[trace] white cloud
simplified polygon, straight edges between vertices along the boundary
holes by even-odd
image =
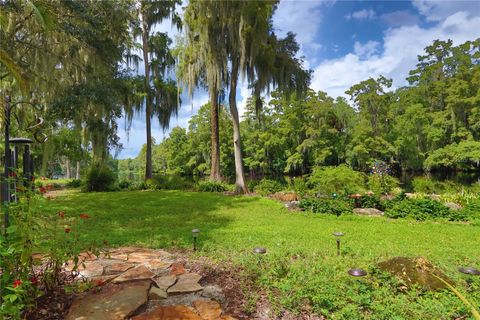
[[[356,51],[340,58],[324,61],[315,68],[311,88],[324,91],[333,96],[345,96],[345,92],[350,86],[368,78],[382,75],[394,79],[394,86],[398,87],[406,84],[405,79],[409,72],[417,64],[417,55],[422,54],[425,47],[429,45],[436,39],[446,40],[451,38],[456,45],[477,38],[480,24],[480,17],[470,17],[466,12],[457,12],[433,27],[424,29],[417,26],[404,26],[387,30],[384,35],[383,42],[384,53],[377,55],[372,55],[366,59],[362,59],[361,53],[368,52],[364,50],[366,45],[357,45]]]
[[[361,43],[357,41],[354,44],[354,53],[362,59],[368,59],[378,52],[380,44],[379,42],[370,40],[364,44]]]
[[[370,9],[361,9],[363,10],[356,11],[352,13],[346,15],[345,17],[347,20],[354,19],[362,21],[363,20],[370,20],[376,17],[376,13],[374,10]]]
[[[395,11],[383,14],[379,17],[382,21],[386,22],[388,25],[393,27],[409,25],[414,25],[419,24],[420,20],[420,19],[417,15],[413,14],[408,11],[404,10],[399,10],[401,11]]]
[[[462,0],[453,1],[423,0],[413,0],[412,5],[429,21],[440,21],[450,16],[455,13],[460,12],[465,12],[469,15],[479,15],[480,11],[480,2],[475,0],[468,1]]]

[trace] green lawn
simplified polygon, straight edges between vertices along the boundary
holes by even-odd
[[[135,245],[162,248],[191,246],[191,228],[201,228],[200,242],[201,248],[200,254],[209,256],[219,260],[230,259],[244,267],[246,273],[269,292],[274,305],[292,310],[308,308],[317,313],[327,314],[336,319],[450,319],[465,314],[467,310],[455,296],[447,292],[439,293],[400,290],[401,284],[383,274],[376,274],[375,263],[396,256],[423,256],[444,270],[456,283],[457,287],[469,297],[476,305],[480,305],[480,277],[470,279],[456,271],[459,266],[470,265],[480,267],[480,226],[448,223],[404,221],[373,217],[341,216],[324,216],[286,210],[281,203],[258,197],[234,197],[215,194],[178,191],[137,191],[109,193],[72,193],[49,202],[49,211],[65,210],[68,216],[87,212],[91,217],[83,227],[81,233],[83,238],[100,242],[107,240],[110,246]],[[361,267],[375,274],[360,280],[349,278],[346,272],[350,267]],[[344,231],[342,257],[336,258],[334,231]],[[259,263],[250,252],[255,245],[267,247],[268,253]],[[253,302],[255,293],[250,293]]]

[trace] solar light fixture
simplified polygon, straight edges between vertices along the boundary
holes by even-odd
[[[472,267],[462,267],[458,269],[459,272],[470,275],[480,275],[480,270],[477,269]]]
[[[340,240],[343,235],[344,237],[344,233],[340,232],[335,232],[332,234],[336,237],[337,249],[337,256],[340,256],[340,250],[341,244],[341,240]]]
[[[367,272],[365,270],[358,268],[354,268],[347,271],[350,276],[357,277],[362,277],[367,275]]]
[[[261,255],[266,254],[267,251],[266,250],[264,247],[256,247],[253,249],[253,253]]]
[[[193,250],[196,251],[197,249],[197,239],[199,235],[200,231],[200,229],[194,229],[192,230],[193,244]]]

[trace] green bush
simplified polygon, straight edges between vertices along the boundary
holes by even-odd
[[[329,195],[333,193],[342,194],[359,193],[365,191],[365,174],[355,171],[346,165],[342,165],[335,167],[315,167],[312,173],[308,179],[308,184],[318,193]]]
[[[82,181],[79,179],[74,179],[66,183],[66,187],[71,188],[77,188],[81,187],[81,185]]]
[[[378,196],[374,195],[371,196],[367,195],[363,195],[359,200],[359,201],[361,208],[375,208],[383,211],[384,210],[384,206],[382,202]]]
[[[396,203],[390,208],[386,210],[385,215],[390,218],[411,218],[420,221],[435,219],[446,219],[450,221],[465,221],[469,219],[465,212],[452,210],[437,201],[429,199],[406,199]]]
[[[224,183],[215,181],[201,181],[197,183],[197,190],[203,192],[223,192],[228,190],[227,186]]]
[[[125,180],[123,180],[118,183],[118,187],[123,190],[128,189],[130,189],[132,187],[133,183],[131,181]]]
[[[84,190],[88,192],[94,192],[111,191],[114,189],[115,175],[106,165],[96,164],[91,167],[87,174],[85,183]]]
[[[177,175],[155,175],[150,182],[151,189],[162,190],[192,190],[194,185],[193,182],[181,176]]]
[[[299,205],[302,209],[311,211],[314,213],[339,215],[352,213],[353,206],[352,206],[351,202],[346,201],[341,199],[333,199],[311,198],[306,198],[301,200]]]
[[[478,200],[474,200],[467,202],[469,203],[465,205],[463,209],[459,210],[460,214],[464,215],[470,219],[468,220],[480,220],[480,199],[476,199]]]
[[[254,192],[263,196],[276,193],[277,192],[282,191],[284,187],[283,184],[278,181],[269,179],[263,179],[253,188]]]
[[[295,177],[289,180],[289,188],[302,197],[307,196],[310,192],[306,180],[302,178],[296,177]]]
[[[376,194],[389,194],[396,188],[398,188],[399,184],[400,184],[398,179],[389,175],[385,175],[373,174],[368,176],[368,188]]]

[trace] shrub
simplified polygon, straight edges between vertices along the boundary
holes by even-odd
[[[227,186],[224,183],[215,181],[201,181],[197,183],[197,187],[198,191],[205,192],[223,192],[228,190]]]
[[[152,179],[151,184],[153,185],[152,189],[157,189],[157,190],[161,189],[168,190],[189,190],[193,188],[193,182],[185,178],[178,175],[155,175]]]
[[[469,202],[465,206],[463,209],[459,210],[461,215],[462,214],[469,218],[469,220],[480,220],[480,199],[476,199],[478,200],[473,200]]]
[[[81,180],[79,179],[74,179],[72,180],[68,182],[67,181],[66,187],[71,188],[77,188],[81,187]]]
[[[341,194],[346,194],[364,192],[365,190],[365,176],[363,173],[355,171],[346,165],[341,165],[336,167],[316,167],[308,179],[308,184],[317,192],[327,195],[334,193]]]
[[[266,179],[262,179],[254,188],[254,192],[264,196],[271,194],[273,194],[282,190],[283,189],[283,185],[279,182],[275,180]]]
[[[130,189],[132,187],[133,183],[131,181],[125,180],[123,180],[118,183],[118,187],[123,190],[128,189]]]
[[[417,177],[412,180],[412,185],[415,192],[431,194],[450,193],[457,193],[462,191],[465,187],[455,182],[450,180],[446,181],[442,181],[434,180],[430,178],[426,177]]]
[[[87,174],[85,184],[85,191],[90,192],[96,192],[109,191],[113,190],[115,179],[115,175],[106,165],[96,164],[91,167]]]
[[[306,198],[301,200],[299,205],[301,209],[312,211],[313,213],[328,214],[333,214],[338,216],[344,214],[348,214],[352,212],[353,207],[351,203],[340,199],[332,199],[310,198]]]
[[[295,177],[289,180],[289,188],[294,191],[299,195],[302,197],[309,194],[310,193],[309,190],[306,180],[302,178]]]
[[[385,175],[373,174],[368,176],[368,188],[376,194],[389,194],[396,188],[398,188],[399,184],[399,180],[396,178],[389,175]]]
[[[360,198],[359,197],[359,201],[361,208],[375,208],[380,210],[384,210],[384,207],[378,196],[374,195],[370,196],[369,195],[365,195]]]
[[[446,219],[450,221],[464,221],[468,220],[468,216],[466,216],[464,212],[451,210],[438,201],[427,199],[406,199],[396,203],[390,208],[386,210],[385,215],[390,218],[412,218],[419,221],[434,219]]]

